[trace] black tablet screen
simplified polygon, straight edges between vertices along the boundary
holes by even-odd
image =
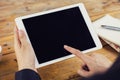
[[[81,50],[81,51],[95,47],[97,47],[96,46],[93,40],[85,22],[81,13],[78,7],[73,7],[75,8],[72,8],[56,12],[43,15],[33,17],[25,19],[23,19],[23,22],[24,24],[34,50],[39,63],[47,62],[48,61],[59,58],[65,56],[70,55],[70,53],[64,50],[63,45],[65,45],[65,44]]]

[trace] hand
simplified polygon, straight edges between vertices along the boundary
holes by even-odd
[[[102,73],[106,71],[111,65],[111,61],[106,58],[105,56],[98,54],[93,54],[90,56],[86,55],[82,53],[77,49],[73,48],[69,46],[66,46],[65,44],[64,48],[68,51],[75,55],[80,59],[84,62],[83,63],[79,70],[78,69],[78,74],[84,77],[88,77],[91,76],[96,73]]]
[[[30,44],[27,40],[26,36],[23,30],[18,30],[16,26],[14,33],[14,46],[17,59],[18,63],[18,66],[19,70],[26,69],[31,69],[37,72],[37,70],[35,68],[35,56],[34,51]]]

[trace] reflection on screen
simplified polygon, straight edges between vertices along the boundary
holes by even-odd
[[[27,31],[29,37],[35,52],[37,58],[39,63],[47,62],[48,61],[65,56],[70,55],[70,53],[64,50],[63,45],[65,45],[65,44],[81,50],[82,51],[87,49],[92,48],[96,46],[91,36],[86,24],[80,11],[78,7],[73,7],[75,8],[72,8],[56,12],[43,15],[33,17],[25,19],[23,19],[23,22]]]

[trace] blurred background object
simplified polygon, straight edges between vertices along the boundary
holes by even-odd
[[[2,52],[1,54],[2,50],[2,47],[0,45],[0,62],[2,58]]]

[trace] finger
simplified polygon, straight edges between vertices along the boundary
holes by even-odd
[[[75,55],[79,58],[85,63],[83,64],[89,66],[87,67],[91,69],[91,67],[94,61],[92,58],[92,57],[89,56],[84,54],[80,51],[79,50],[66,45],[64,45],[64,48],[71,53]]]
[[[20,47],[21,43],[19,39],[19,36],[17,27],[15,27],[14,30],[14,42],[15,46]]]
[[[86,59],[88,61],[92,59],[88,56],[84,54],[79,50],[66,45],[64,45],[64,48],[69,52],[75,55],[79,58],[80,58],[84,61],[86,62]]]
[[[64,45],[64,49],[65,49],[69,52],[75,55],[80,58],[83,57],[85,56],[81,53],[83,52],[81,52],[79,50],[66,45]]]
[[[21,45],[23,45],[27,43],[26,41],[27,41],[26,35],[25,34],[23,30],[19,30],[19,38],[21,42]]]
[[[84,77],[86,77],[90,76],[90,72],[85,70],[81,68],[78,70],[78,74]]]

